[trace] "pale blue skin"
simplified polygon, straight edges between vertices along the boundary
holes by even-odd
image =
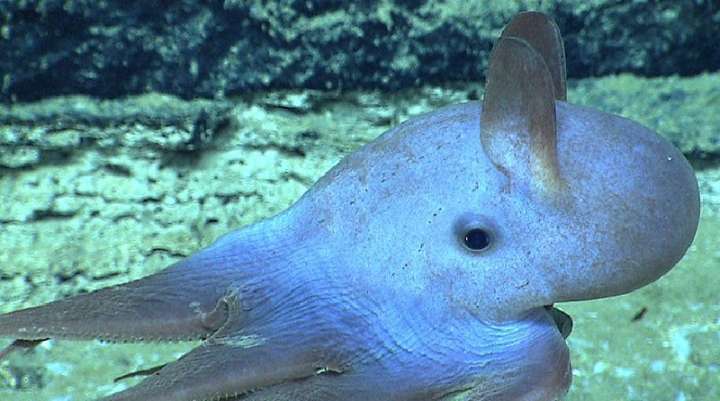
[[[246,310],[207,342],[223,344],[223,349],[208,362],[189,361],[189,365],[205,373],[214,370],[220,357],[229,359],[236,370],[246,360],[250,369],[256,369],[260,359],[272,369],[293,364],[288,359],[306,362],[308,349],[321,349],[317,367],[346,372],[341,374],[319,374],[302,382],[275,386],[246,399],[273,399],[268,393],[280,392],[282,400],[432,400],[450,396],[466,389],[488,387],[487,393],[503,391],[492,400],[519,400],[518,395],[530,392],[529,400],[564,392],[570,380],[568,350],[558,328],[543,307],[544,302],[498,321],[485,311],[466,306],[462,299],[451,299],[470,277],[463,269],[483,269],[492,251],[479,256],[466,250],[455,233],[458,216],[469,217],[492,199],[483,188],[497,183],[484,183],[480,174],[468,174],[461,166],[479,163],[471,148],[452,156],[461,143],[478,143],[479,103],[451,107],[402,125],[343,161],[290,209],[274,218],[223,236],[213,245],[158,276],[159,286],[167,287],[165,273],[189,287],[190,301],[204,299],[202,310],[212,310],[219,296],[230,293],[231,302],[248,298],[253,303],[235,307]],[[380,200],[375,194],[401,195],[391,189],[398,179],[424,190],[403,193],[415,208]],[[437,185],[439,177],[448,177],[467,197],[459,202],[432,202],[442,196],[443,186]],[[393,175],[363,163],[383,159],[399,163],[395,180],[382,180]],[[402,140],[407,153],[382,152],[385,141]],[[227,347],[243,336],[263,344],[255,348]],[[412,161],[412,147],[437,149],[434,159],[418,154]],[[418,132],[409,128],[419,124],[446,129],[455,135],[439,135],[433,128]],[[420,174],[436,159],[454,161],[438,164],[433,177]],[[157,400],[186,399],[166,391]],[[329,195],[340,188],[353,188],[344,194]],[[197,294],[200,280],[207,293]],[[250,353],[256,349],[264,355],[254,357]],[[171,287],[184,296],[176,282]],[[235,377],[226,392],[238,383]],[[224,386],[213,382],[215,391]],[[114,334],[123,327],[113,327]]]
[[[185,401],[235,395],[241,401],[406,401],[447,400],[463,397],[477,401],[550,401],[566,393],[571,377],[567,345],[545,306],[556,302],[605,297],[628,292],[660,277],[680,259],[694,237],[699,213],[698,187],[690,165],[674,147],[653,132],[629,120],[557,100],[554,115],[540,116],[557,122],[556,154],[528,151],[535,134],[521,133],[516,142],[491,142],[492,131],[480,123],[490,116],[511,125],[523,117],[516,113],[485,115],[479,102],[451,106],[404,123],[342,160],[286,212],[224,236],[211,246],[153,276],[123,285],[0,316],[0,336],[31,340],[49,337],[132,341],[205,338],[204,344],[135,387],[104,400]],[[491,234],[491,247],[480,252],[470,251],[462,240],[469,228],[482,228]],[[532,167],[536,157],[557,164],[560,179]],[[504,43],[522,57],[522,43]]]

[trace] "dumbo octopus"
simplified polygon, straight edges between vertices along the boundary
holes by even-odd
[[[406,121],[343,159],[283,213],[224,235],[211,245],[149,277],[0,316],[0,336],[17,339],[2,354],[50,338],[116,341],[158,341],[203,340],[200,345],[175,361],[140,373],[146,376],[138,385],[101,399],[105,401],[379,401],[473,400],[478,401],[550,401],[565,395],[572,379],[566,338],[571,328],[571,318],[552,306],[555,302],[593,299],[626,293],[658,279],[680,260],[694,237],[699,217],[699,193],[693,170],[680,152],[654,132],[626,118],[566,103],[565,55],[559,29],[549,17],[537,12],[520,13],[507,25],[491,52],[483,101],[450,106]]]

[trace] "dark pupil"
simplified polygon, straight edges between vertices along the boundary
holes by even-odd
[[[489,246],[490,240],[489,236],[485,230],[479,229],[470,229],[466,234],[464,238],[464,242],[467,247],[472,250],[482,250]]]

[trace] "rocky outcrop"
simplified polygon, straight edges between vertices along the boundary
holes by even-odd
[[[333,0],[297,0],[270,2],[257,0],[131,2],[119,0],[31,0],[0,2],[0,99],[28,101],[61,94],[83,94],[105,98],[155,91],[187,98],[242,94],[251,91],[284,88],[345,89],[393,89],[459,80],[481,80],[493,39],[507,20],[519,10],[537,7],[537,1],[470,2],[462,0],[429,1],[381,0],[349,2]],[[712,0],[687,2],[634,0],[630,1],[600,0],[589,2],[556,1],[542,2],[541,9],[556,17],[566,40],[569,73],[576,78],[626,72],[650,76],[674,74],[687,75],[720,69],[720,47],[715,44],[720,34],[720,7]]]

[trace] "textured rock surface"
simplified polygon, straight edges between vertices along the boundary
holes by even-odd
[[[428,87],[390,95],[368,92],[342,94],[309,91],[272,93],[219,102],[198,101],[184,102],[168,96],[147,95],[122,101],[97,101],[79,96],[0,109],[0,309],[6,311],[144,276],[201,247],[231,229],[283,210],[342,156],[409,116],[481,96],[481,85],[473,84],[455,88]],[[575,383],[568,400],[720,400],[720,350],[717,346],[720,310],[715,291],[720,285],[716,267],[720,261],[716,243],[720,230],[720,173],[717,148],[710,146],[720,127],[717,114],[707,110],[718,98],[718,75],[688,79],[669,78],[646,80],[623,76],[571,83],[570,99],[638,119],[668,135],[692,156],[703,153],[703,170],[699,174],[704,207],[699,237],[680,267],[656,284],[622,298],[561,306],[572,314],[577,324],[571,339]],[[29,354],[18,354],[0,364],[0,399],[8,401],[37,400],[86,400],[133,383],[112,383],[113,377],[170,360],[194,344],[106,346],[102,344],[50,341]],[[643,308],[648,308],[642,319],[632,321]]]
[[[323,0],[198,2],[193,0],[165,1],[158,6],[119,0],[1,0],[0,5],[0,100],[33,100],[59,94],[85,94],[103,97],[115,97],[152,90],[188,98],[244,93],[250,90],[283,88],[345,89],[352,88],[380,88],[391,89],[458,80],[481,79],[492,43],[504,23],[519,10],[538,8],[535,0],[485,2],[461,0],[430,1],[418,0],[374,0],[354,2]],[[698,0],[690,2],[637,0],[631,1],[599,0],[577,2],[557,1],[540,2],[540,9],[556,17],[567,43],[568,70],[575,78],[630,71],[643,75],[692,74],[720,69],[720,49],[715,42],[720,33],[720,7],[715,0]]]
[[[408,90],[400,93],[362,92],[339,94],[317,91],[295,91],[253,95],[234,100],[196,100],[185,102],[171,96],[152,94],[135,97],[128,101],[99,100],[81,96],[64,97],[37,102],[0,107],[0,168],[29,168],[50,163],[60,163],[88,150],[107,150],[121,149],[154,157],[160,154],[190,160],[220,147],[243,145],[236,142],[228,143],[226,133],[239,129],[246,133],[245,141],[252,136],[255,148],[273,146],[286,153],[304,155],[310,145],[348,150],[346,139],[329,133],[321,137],[321,121],[330,106],[334,115],[356,116],[353,106],[361,108],[364,114],[354,117],[336,117],[332,124],[345,124],[352,145],[365,142],[384,130],[411,116],[448,104],[482,98],[482,86],[476,83],[438,87],[427,87]],[[696,162],[720,157],[720,113],[708,112],[720,102],[720,74],[707,74],[689,78],[668,77],[647,79],[626,75],[570,81],[569,97],[573,103],[586,105],[628,117],[656,129]],[[292,137],[279,137],[279,130],[292,129],[297,119],[317,125]],[[116,164],[114,173],[123,175],[122,166]]]

